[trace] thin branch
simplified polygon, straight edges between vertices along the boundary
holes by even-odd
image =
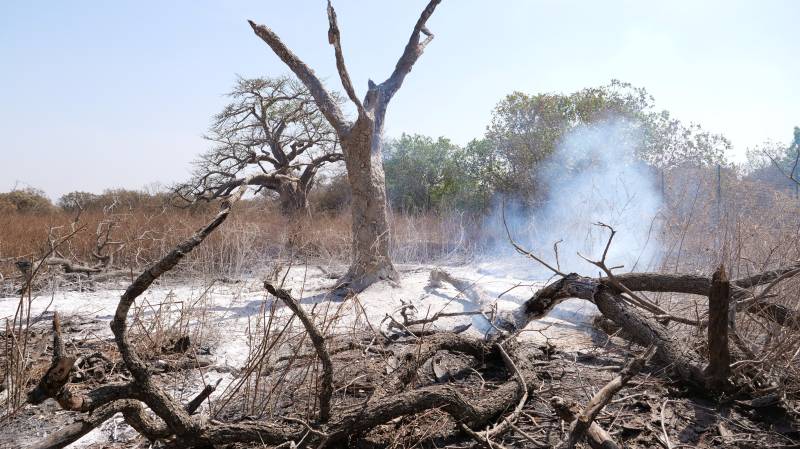
[[[770,153],[764,150],[764,154],[769,158],[772,163],[779,171],[779,172],[789,180],[799,185],[800,185],[800,178],[797,178],[796,172],[798,165],[800,161],[800,146],[798,146],[796,154],[791,171],[788,174],[773,157]]]
[[[568,275],[553,267],[549,264],[532,253],[526,250],[516,243],[512,236],[506,221],[505,208],[505,202],[503,202],[502,209],[502,218],[503,224],[507,234],[508,239],[517,252],[530,258],[534,260],[542,265],[559,276],[565,277]]]
[[[613,239],[616,233],[615,229],[609,225],[601,222],[598,222],[594,225],[608,229],[610,231],[610,235],[607,241],[600,261],[594,261],[589,259],[578,253],[578,256],[601,269],[606,275],[612,285],[627,294],[632,301],[633,304],[644,308],[649,311],[662,317],[666,317],[678,321],[685,322],[688,320],[678,317],[674,317],[651,301],[636,294],[620,282],[613,273],[611,268],[606,265],[606,259]],[[688,324],[698,325],[698,323],[691,321]]]
[[[322,364],[323,370],[321,382],[322,384],[319,395],[320,407],[320,422],[327,422],[330,417],[330,407],[331,397],[333,393],[333,367],[329,352],[327,350],[325,337],[321,334],[305,311],[295,299],[285,290],[274,286],[268,281],[264,281],[264,286],[269,293],[283,301],[289,308],[300,320],[307,332]]]

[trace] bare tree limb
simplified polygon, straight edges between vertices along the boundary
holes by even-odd
[[[294,73],[305,85],[311,93],[323,114],[340,136],[346,135],[351,127],[346,121],[341,110],[312,69],[305,64],[302,60],[289,49],[271,29],[263,25],[259,25],[249,19],[248,22],[253,30]]]
[[[380,87],[383,94],[383,102],[387,103],[402,85],[404,78],[408,74],[419,57],[423,53],[424,49],[434,36],[426,27],[426,23],[433,13],[441,0],[430,0],[428,4],[421,14],[414,28],[402,55],[399,59],[393,72],[388,79],[381,84]],[[423,34],[425,35],[425,40],[420,40]]]
[[[207,384],[201,392],[186,405],[186,411],[191,415],[195,413],[206,399],[214,392],[222,380],[222,378],[219,378],[215,385]]]
[[[356,94],[351,82],[349,74],[347,70],[341,46],[341,38],[338,26],[336,13],[330,0],[328,0],[327,7],[327,11],[329,23],[328,39],[330,44],[334,46],[336,63],[337,68],[341,82],[349,98],[356,106],[360,114],[364,114],[365,110],[363,105]]]
[[[503,224],[507,234],[508,239],[517,252],[530,258],[534,260],[542,265],[557,275],[562,276],[566,276],[566,274],[562,272],[558,269],[553,267],[549,264],[534,254],[526,250],[516,243],[512,236],[510,231],[506,220],[505,209],[505,201],[502,207],[502,218]]]
[[[320,407],[320,421],[324,423],[330,419],[331,399],[333,392],[333,367],[330,355],[327,349],[325,337],[321,334],[303,308],[286,290],[274,287],[270,282],[264,280],[264,285],[267,291],[274,296],[282,300],[293,313],[299,318],[310,338],[318,356],[322,364],[323,370],[319,395]]]
[[[28,395],[28,402],[35,405],[40,403],[49,398],[54,398],[69,381],[69,376],[76,359],[65,355],[64,343],[62,339],[60,320],[58,313],[54,313],[53,320],[53,354],[51,366],[42,378],[37,386]]]
[[[63,427],[52,433],[32,447],[30,449],[58,449],[63,448],[73,443],[124,409],[124,405],[116,403],[100,408],[90,415],[83,416],[78,420],[73,423]]]
[[[643,298],[636,294],[619,281],[613,273],[611,268],[606,265],[606,261],[609,249],[616,232],[614,228],[604,223],[599,222],[594,225],[608,229],[610,233],[600,261],[594,261],[589,259],[578,253],[578,256],[601,269],[606,275],[610,283],[627,294],[632,303],[661,316],[665,316],[680,321],[682,318],[672,316],[648,299]],[[691,322],[687,324],[697,324],[699,323]]]
[[[618,376],[613,379],[609,382],[596,393],[571,425],[569,435],[566,441],[564,441],[560,447],[569,449],[573,449],[578,442],[583,439],[586,432],[602,409],[610,402],[614,395],[622,389],[643,367],[656,350],[655,346],[651,346],[640,356],[633,359],[627,363]]]
[[[703,388],[705,383],[699,356],[669,332],[665,326],[651,318],[644,315],[612,289],[602,284],[599,280],[580,276],[576,274],[572,274],[539,290],[532,298],[525,302],[515,314],[519,318],[515,324],[517,330],[530,320],[538,319],[546,315],[557,304],[567,298],[578,298],[593,302],[604,316],[624,328],[638,343],[646,345],[655,345],[657,349],[656,356],[671,367],[679,377],[690,384]]]
[[[171,429],[178,433],[183,433],[196,428],[196,424],[191,421],[188,413],[173,399],[150,381],[150,374],[145,363],[138,356],[128,340],[127,325],[127,315],[135,299],[163,274],[171,270],[188,254],[199,245],[220,225],[227,219],[233,204],[240,199],[247,188],[243,186],[222,202],[220,212],[207,224],[193,235],[179,244],[169,253],[138,276],[129,286],[121,297],[111,325],[117,346],[124,361],[133,376],[136,386],[141,390],[139,394],[151,409],[166,422]]]

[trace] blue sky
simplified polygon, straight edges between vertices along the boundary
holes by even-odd
[[[168,184],[188,177],[192,159],[207,147],[201,137],[238,73],[242,77],[285,74],[287,69],[250,30],[246,18],[272,27],[333,88],[339,89],[332,49],[327,43],[325,4],[322,0],[57,2],[19,0],[0,3],[0,190],[29,185],[44,189],[52,198],[73,190],[99,191],[111,187],[139,188],[157,182]],[[800,125],[800,40],[797,36],[800,1],[512,1],[444,0],[428,24],[436,36],[389,107],[387,135],[409,132],[447,136],[461,144],[482,134],[495,104],[509,92],[569,92],[619,79],[647,88],[655,96],[657,105],[685,121],[695,121],[732,139],[737,157],[743,156],[745,149],[768,139],[789,141],[793,126]],[[363,95],[368,77],[381,82],[390,73],[425,2],[421,0],[391,1],[335,0],[346,58],[357,91]]]

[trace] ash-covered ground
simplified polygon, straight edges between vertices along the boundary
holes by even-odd
[[[543,285],[543,281],[525,278],[523,273],[502,267],[500,263],[443,267],[428,265],[398,265],[402,277],[399,285],[380,282],[358,295],[357,301],[332,298],[327,294],[335,284],[335,272],[316,266],[294,266],[277,273],[284,286],[309,309],[324,315],[337,314],[336,326],[347,328],[353,326],[356,315],[365,312],[369,326],[377,327],[387,315],[395,314],[403,305],[412,304],[419,319],[443,312],[494,310],[499,314],[512,311]],[[136,303],[144,317],[158,315],[160,320],[186,321],[187,328],[202,327],[201,339],[206,367],[201,375],[194,371],[177,385],[172,393],[188,398],[206,385],[222,381],[211,399],[223,393],[247,361],[251,348],[248,334],[254,320],[274,298],[267,293],[260,278],[232,280],[164,280],[139,298]],[[121,284],[92,291],[70,291],[40,292],[31,304],[31,315],[46,344],[52,312],[56,311],[64,317],[68,341],[85,341],[89,339],[111,343],[112,335],[108,326],[126,284]],[[579,300],[569,300],[559,305],[547,318],[530,324],[520,338],[543,344],[548,343],[562,351],[576,351],[593,346],[591,320],[596,313],[595,305]],[[49,402],[45,407],[23,406],[16,430],[0,437],[3,447],[32,443],[56,428],[62,421],[57,415],[68,415]],[[121,417],[91,432],[70,447],[87,447],[133,437],[130,431],[125,433]],[[484,315],[439,318],[432,326],[439,329],[450,329],[470,323],[467,334],[484,335],[491,327]],[[483,291],[485,303],[480,304],[448,283],[431,283],[431,270],[439,268]],[[13,317],[20,301],[17,297],[0,298],[0,319]]]

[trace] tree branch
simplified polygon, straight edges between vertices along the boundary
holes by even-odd
[[[295,74],[309,90],[323,114],[340,136],[345,135],[349,132],[350,125],[346,121],[341,110],[312,69],[290,50],[271,29],[263,25],[259,25],[249,19],[248,22],[253,30]]]
[[[324,423],[328,421],[330,417],[330,404],[333,391],[333,367],[329,352],[327,350],[325,337],[321,334],[303,308],[286,290],[274,287],[270,282],[264,280],[264,285],[267,291],[274,296],[282,300],[293,313],[298,317],[305,328],[311,340],[317,354],[322,364],[323,371],[319,396],[320,406],[320,421]]]
[[[327,11],[329,23],[328,39],[330,44],[334,46],[336,63],[338,73],[343,86],[348,96],[356,106],[360,115],[365,112],[363,105],[357,96],[351,82],[349,74],[345,64],[343,53],[341,47],[341,38],[338,26],[336,13],[330,0],[328,0],[327,7]]]
[[[393,72],[388,79],[381,84],[380,87],[384,94],[383,101],[388,102],[402,85],[405,77],[411,70],[416,61],[423,52],[428,43],[433,39],[434,35],[427,29],[426,24],[441,0],[431,0],[421,14],[414,28],[402,55],[399,59]],[[425,39],[421,41],[421,34],[426,35]]]
[[[219,213],[207,224],[193,235],[179,244],[160,260],[144,271],[130,284],[120,299],[114,316],[111,323],[111,327],[118,348],[126,366],[134,377],[134,382],[139,391],[136,396],[141,397],[154,412],[166,422],[169,428],[180,434],[190,431],[198,425],[191,421],[188,413],[173,399],[150,381],[150,374],[146,365],[135,352],[128,339],[126,322],[129,310],[136,298],[142,294],[156,280],[163,274],[171,270],[188,254],[199,245],[219,226],[227,219],[233,204],[240,199],[246,190],[246,186],[241,186],[235,193],[222,201]]]
[[[592,398],[583,410],[572,423],[570,427],[570,433],[566,441],[564,441],[560,447],[569,449],[573,449],[578,442],[583,438],[586,432],[602,409],[610,402],[614,395],[622,389],[644,366],[649,359],[654,354],[656,349],[654,346],[650,346],[643,354],[627,363],[618,376],[613,379],[600,389]]]

